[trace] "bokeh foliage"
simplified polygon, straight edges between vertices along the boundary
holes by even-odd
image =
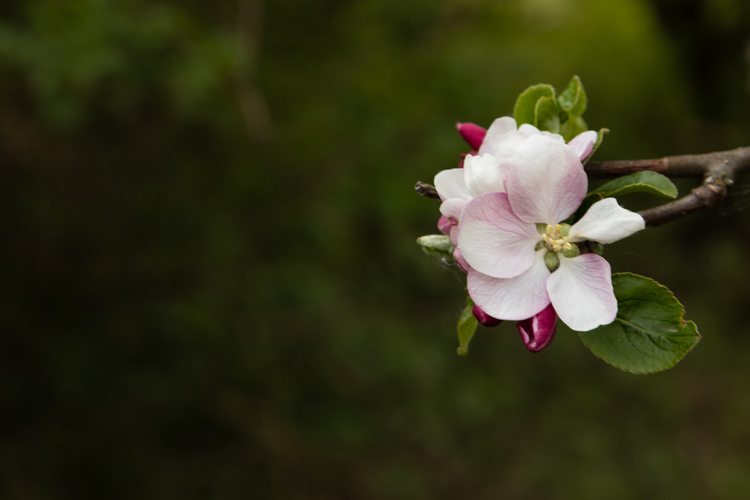
[[[748,189],[742,185],[720,210],[655,229],[606,249],[614,270],[642,273],[672,288],[704,335],[699,348],[671,371],[645,378],[618,372],[595,358],[562,325],[552,346],[540,354],[527,353],[512,324],[476,332],[469,357],[456,356],[455,321],[465,301],[456,275],[425,257],[413,240],[434,230],[438,205],[412,193],[412,185],[454,165],[465,148],[452,126],[457,119],[487,125],[497,116],[511,114],[516,95],[530,84],[545,82],[561,89],[574,73],[581,76],[589,97],[586,119],[591,129],[610,128],[598,159],[632,159],[746,146],[750,135],[746,48],[750,11],[742,1],[550,0],[358,0],[257,1],[22,0],[0,6],[0,202],[3,225],[0,358],[0,497],[12,499],[319,498],[726,499],[750,496],[750,413],[747,321]],[[635,196],[627,207],[638,210],[654,200]]]

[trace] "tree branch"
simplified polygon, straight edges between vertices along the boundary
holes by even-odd
[[[720,203],[727,194],[730,186],[734,183],[735,176],[750,168],[750,146],[733,150],[705,154],[673,156],[660,159],[631,161],[591,162],[584,167],[590,178],[605,178],[626,175],[641,171],[654,171],[669,177],[703,177],[704,181],[702,185],[694,189],[687,196],[666,204],[640,212],[647,226],[654,227],[677,219],[700,210],[712,207]]]
[[[642,171],[653,171],[669,177],[703,177],[704,181],[702,185],[692,190],[690,194],[666,204],[640,212],[647,226],[654,227],[677,219],[700,210],[712,207],[721,202],[734,182],[735,176],[750,169],[750,146],[733,150],[695,155],[672,156],[659,159],[598,162],[590,162],[583,167],[590,179],[614,178]],[[439,199],[436,189],[430,184],[418,182],[415,188],[418,194],[425,197]]]
[[[723,172],[733,174],[741,170],[750,169],[750,146],[733,150],[705,154],[673,156],[658,159],[597,162],[590,162],[583,167],[591,179],[611,178],[643,171],[653,171],[669,177],[696,177],[705,176],[712,173],[711,170],[719,169]]]

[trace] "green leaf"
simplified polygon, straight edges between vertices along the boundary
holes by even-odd
[[[459,342],[459,346],[457,349],[457,353],[462,356],[467,356],[469,344],[478,326],[478,322],[472,312],[474,304],[471,298],[467,297],[467,305],[462,312],[458,322],[457,329]]]
[[[536,126],[537,109],[537,105],[540,99],[545,98],[550,98],[555,99],[555,92],[553,86],[546,84],[539,84],[529,87],[520,94],[515,104],[514,111],[514,117],[518,125],[528,123]]]
[[[560,95],[557,100],[560,108],[566,112],[568,116],[568,121],[573,120],[581,116],[585,112],[587,105],[587,99],[585,91],[579,77],[574,75],[567,87]]]
[[[566,121],[561,125],[560,132],[566,142],[568,142],[579,134],[588,130],[588,127],[585,121],[580,117],[574,118],[576,119]]]
[[[618,302],[618,313],[614,322],[588,332],[579,332],[580,337],[585,345],[598,357],[617,368],[634,373],[651,373],[671,368],[689,352],[701,338],[694,323],[683,321],[684,308],[667,288],[648,278],[629,273],[620,273],[612,276],[615,296]]]
[[[676,198],[678,193],[676,186],[665,176],[655,172],[643,171],[618,178],[601,186],[588,195],[598,194],[604,197],[611,197],[634,192],[644,192],[667,198]]]
[[[559,133],[560,127],[559,109],[554,98],[550,97],[543,97],[537,101],[535,112],[535,124],[537,128],[543,131],[548,131],[554,133]]]

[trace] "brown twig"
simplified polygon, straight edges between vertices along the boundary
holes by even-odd
[[[724,171],[731,168],[731,174],[738,170],[750,168],[750,147],[706,154],[674,156],[649,160],[594,162],[587,163],[584,168],[590,179],[612,178],[631,174],[642,171],[654,171],[670,177],[697,177],[706,176],[710,170],[718,168]]]
[[[415,191],[420,195],[428,198],[439,199],[440,198],[435,187],[432,185],[418,181],[415,186]]]
[[[658,172],[668,177],[703,177],[704,181],[702,185],[692,190],[690,194],[666,204],[640,212],[647,226],[655,227],[703,209],[712,207],[721,202],[734,182],[735,176],[750,169],[750,147],[726,151],[695,155],[681,155],[649,160],[594,162],[588,163],[584,168],[590,178],[595,179],[618,177],[644,171]],[[439,199],[437,192],[433,186],[419,181],[415,188],[421,196]]]

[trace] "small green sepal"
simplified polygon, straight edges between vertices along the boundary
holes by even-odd
[[[567,250],[564,249],[559,252],[565,257],[570,258],[577,257],[581,253],[579,248],[576,244],[572,243],[571,244],[571,249]]]
[[[552,251],[549,251],[545,254],[544,259],[545,263],[549,271],[552,272],[556,270],[559,266],[559,258],[556,252]]]

